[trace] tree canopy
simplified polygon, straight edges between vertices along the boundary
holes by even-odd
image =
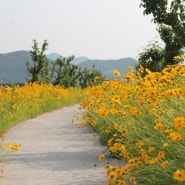
[[[28,63],[27,61],[27,71],[28,71],[30,75],[30,79],[27,79],[28,82],[48,83],[52,83],[54,85],[61,85],[67,88],[72,87],[79,87],[84,88],[102,83],[105,79],[102,75],[101,71],[97,70],[94,65],[91,71],[86,68],[83,69],[71,63],[75,56],[63,57],[61,56],[54,61],[48,60],[47,56],[45,54],[45,50],[46,52],[48,46],[48,42],[45,40],[42,45],[41,50],[38,46],[37,40],[33,40],[33,44],[32,48],[30,52],[32,58],[33,64]]]
[[[165,44],[163,52],[164,52],[164,58],[163,63],[164,68],[166,65],[175,64],[179,62],[180,61],[174,60],[175,56],[184,54],[183,53],[183,48],[185,48],[185,0],[141,0],[141,2],[140,7],[144,8],[144,12],[143,10],[144,15],[149,15],[150,13],[153,17],[152,21],[157,24],[158,27],[158,31],[161,39],[164,43]],[[143,58],[139,58],[140,61]],[[152,62],[156,62],[158,61],[154,61]],[[149,52],[151,51],[150,49]]]

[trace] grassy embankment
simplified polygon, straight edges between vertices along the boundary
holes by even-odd
[[[122,161],[122,165],[116,166],[106,166],[107,178],[107,185],[123,185],[127,183],[134,185],[138,184],[141,185],[181,185],[185,184],[185,101],[185,67],[176,65],[165,68],[162,73],[146,71],[148,73],[143,79],[139,75],[135,75],[132,71],[128,73],[122,78],[116,80],[104,82],[103,85],[98,86],[87,89],[82,105],[89,113],[83,117],[100,136],[100,141],[107,145],[107,150],[99,156],[101,161],[105,154],[118,158]],[[114,73],[120,77],[119,71],[115,70]]]

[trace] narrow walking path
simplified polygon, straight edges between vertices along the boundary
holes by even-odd
[[[8,165],[4,167],[4,172],[5,178],[0,181],[0,185],[106,185],[106,176],[104,168],[105,162],[102,163],[98,162],[98,157],[104,148],[100,143],[92,131],[87,127],[80,129],[76,129],[77,122],[73,126],[71,122],[74,112],[77,114],[81,114],[84,112],[78,110],[79,105],[73,105],[75,106],[66,107],[37,117],[23,122],[13,127],[8,131],[6,143],[10,144],[14,141],[21,144],[21,153],[14,153],[4,159],[8,162]]]

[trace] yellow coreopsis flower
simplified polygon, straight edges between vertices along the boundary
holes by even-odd
[[[117,94],[115,97],[114,95],[111,99],[114,103],[121,104],[120,98]]]
[[[163,125],[164,124],[158,123],[154,126],[154,130],[155,129],[157,130],[162,129]]]
[[[185,181],[185,170],[176,170],[176,172],[174,172],[174,176],[173,177],[174,179],[182,182],[183,181]]]
[[[178,61],[182,59],[182,57],[178,55],[176,56],[175,57],[174,55],[173,60]]]
[[[176,117],[175,119],[174,117],[173,123],[175,127],[177,130],[181,130],[183,127],[184,124],[185,126],[185,118],[183,117]]]
[[[139,141],[139,142],[136,143],[136,145],[138,148],[142,148],[144,144],[144,143]]]
[[[123,180],[119,180],[118,183],[118,185],[126,185],[125,181]]]
[[[165,158],[165,153],[163,152],[159,152],[157,156],[158,159],[162,159]]]
[[[172,132],[171,134],[170,132],[170,137],[172,141],[181,141],[182,139],[182,138],[181,134],[176,132]]]
[[[118,70],[114,69],[113,72],[116,76],[120,76],[120,72]]]
[[[175,96],[176,94],[175,90],[171,89],[173,90],[167,90],[167,92],[166,92],[168,97],[171,98]]]
[[[153,165],[154,164],[158,162],[158,158],[157,157],[152,159],[148,162]]]
[[[100,154],[98,158],[99,161],[102,161],[104,158],[104,154]]]
[[[169,145],[168,143],[164,143],[163,145],[166,149]]]
[[[161,166],[164,168],[168,167],[170,163],[167,161],[163,161],[165,162],[162,162]]]
[[[148,152],[150,153],[154,151],[155,149],[155,147],[149,147]]]
[[[117,123],[114,123],[114,129],[117,130],[118,130],[119,126]]]
[[[2,148],[7,149],[11,148],[6,144],[4,144],[3,143]]]

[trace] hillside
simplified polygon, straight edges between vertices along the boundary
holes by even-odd
[[[86,57],[82,56],[83,57],[77,57],[72,61],[70,62],[75,65],[76,65],[87,60],[90,60]],[[50,53],[52,54],[48,54],[47,57],[47,58],[51,60],[55,60],[60,57],[60,55],[56,53]]]
[[[29,52],[28,51],[20,50],[22,51],[17,51],[4,54],[0,54],[0,84],[20,83],[24,83],[26,82],[26,78],[29,78],[26,67],[26,63],[28,60],[31,64],[32,62],[31,57]],[[138,61],[132,58],[125,58],[117,60],[93,60],[89,59],[86,57],[77,57],[71,62],[74,64],[78,66],[83,68],[88,67],[86,68],[91,69],[94,64],[97,69],[102,71],[102,74],[109,78],[116,77],[112,74],[114,69],[118,69],[122,74],[128,71],[128,67],[129,65],[133,67],[135,67],[136,62]],[[57,54],[55,54],[55,58],[57,56],[61,56]]]
[[[26,68],[26,61],[31,61],[31,57],[28,51],[16,51],[14,52],[4,54],[0,54],[0,84],[8,84],[13,82],[14,83],[25,83],[26,80],[25,80],[28,76],[28,74]]]
[[[120,71],[122,75],[127,72],[129,71],[128,66],[132,66],[134,70],[135,69],[135,65],[139,62],[138,61],[132,58],[122,58],[124,59],[112,60],[88,60],[79,64],[78,65],[78,66],[83,68],[87,67],[88,69],[92,69],[93,65],[98,69],[101,70],[103,75],[107,77],[106,78],[110,79],[115,77],[114,73],[113,75],[113,70],[116,69]]]

